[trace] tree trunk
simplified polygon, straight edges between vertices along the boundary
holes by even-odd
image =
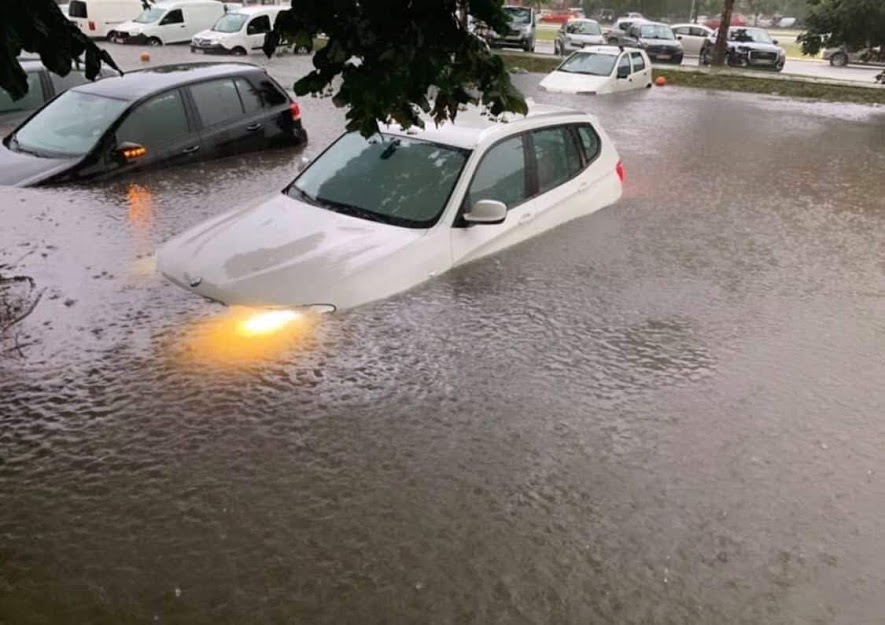
[[[734,6],[734,0],[724,0],[724,5],[721,17],[717,40],[714,48],[713,63],[714,66],[722,66],[725,62],[727,43],[727,35],[731,20]]]

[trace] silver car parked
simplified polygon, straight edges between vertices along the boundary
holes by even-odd
[[[593,45],[605,45],[605,38],[598,22],[591,19],[573,19],[563,24],[556,36],[554,43],[554,52],[558,55],[565,56],[586,46]]]

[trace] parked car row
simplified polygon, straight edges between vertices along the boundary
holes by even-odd
[[[726,62],[731,67],[749,67],[763,69],[771,69],[779,72],[783,70],[786,60],[786,51],[779,46],[777,40],[773,40],[767,31],[761,28],[739,27],[731,27],[727,32]],[[700,65],[708,65],[712,62],[715,43],[718,36],[718,31],[712,34],[703,46],[700,53]]]

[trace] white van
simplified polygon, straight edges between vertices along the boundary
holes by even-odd
[[[103,38],[118,25],[137,16],[142,10],[141,0],[71,0],[68,7],[68,16],[70,21],[74,22],[83,33],[92,38]]]
[[[119,25],[108,33],[108,40],[118,43],[145,44],[156,46],[175,43],[189,42],[195,34],[209,27],[225,14],[225,4],[216,0],[174,0],[155,3],[145,9],[135,18]]]
[[[271,31],[279,13],[290,7],[284,6],[252,6],[229,12],[218,20],[212,28],[198,33],[192,38],[190,47],[192,52],[198,54],[228,54],[241,55],[261,53],[266,33]],[[288,48],[290,44],[282,44],[279,48]]]

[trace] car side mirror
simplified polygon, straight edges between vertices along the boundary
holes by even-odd
[[[773,42],[774,45],[779,45],[779,43],[777,39],[774,39]]]
[[[463,215],[464,221],[470,224],[485,225],[493,225],[503,223],[507,216],[507,206],[502,202],[494,200],[480,200],[473,205],[470,211]]]
[[[311,161],[308,157],[302,156],[298,161],[297,168],[297,172],[300,173],[304,171],[307,168]]]
[[[683,39],[682,35],[678,35],[676,38],[677,40],[682,41]]]
[[[626,79],[629,77],[630,71],[629,67],[619,67],[617,71],[617,78],[620,79]]]
[[[126,162],[132,162],[141,158],[147,154],[147,150],[143,145],[128,141],[120,143],[117,147],[116,152]]]

